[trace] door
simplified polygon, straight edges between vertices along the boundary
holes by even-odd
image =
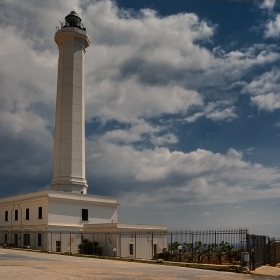
[[[17,247],[18,247],[18,234],[14,234],[14,246]]]
[[[56,241],[56,252],[61,252],[61,241]]]

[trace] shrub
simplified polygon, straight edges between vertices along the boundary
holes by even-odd
[[[99,245],[99,242],[95,241],[93,241],[93,242],[87,239],[83,239],[82,242],[82,244],[79,244],[78,249],[79,247],[79,251],[81,254],[96,255],[103,255],[103,247]]]

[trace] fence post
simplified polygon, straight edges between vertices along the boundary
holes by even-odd
[[[154,252],[154,246],[153,243],[154,245],[153,236],[153,231],[152,234],[152,258],[153,260]]]
[[[171,232],[171,254],[173,254],[173,250],[172,247],[173,249],[172,244],[173,243],[172,236],[172,230]]]
[[[267,260],[269,265],[271,265],[270,254],[270,248],[271,244],[270,246],[271,242],[270,237],[268,237],[268,241],[267,256]]]
[[[273,238],[274,243],[273,244],[275,249],[274,252],[274,265],[278,264],[277,263],[276,254],[277,256],[277,244],[275,238]]]
[[[136,231],[135,234],[135,242],[134,240],[135,246],[135,260],[136,258]]]
[[[215,245],[217,245],[216,233],[216,229],[215,232]]]
[[[263,236],[263,257],[264,261],[263,265],[266,265],[268,263],[267,261],[266,250],[267,246],[266,239],[267,241],[266,236]]]
[[[119,234],[119,244],[118,245],[119,249],[120,259],[122,257],[121,252],[122,245],[121,241],[122,243],[121,235],[121,231]]]
[[[252,245],[251,252],[252,266],[252,270],[255,270],[255,249],[256,251],[255,245],[256,247],[255,241],[255,237],[256,239],[255,235],[253,235],[251,236],[252,240]]]
[[[81,249],[80,254],[84,253],[83,252],[84,247],[83,244],[83,236],[81,232]]]
[[[105,257],[105,255],[108,256],[107,249],[107,232],[103,232],[103,240],[104,244],[103,242],[104,246],[104,253],[103,251],[104,255]]]
[[[251,269],[251,262],[252,264],[251,255],[251,235],[248,233],[246,233],[246,250],[249,254],[249,262],[248,266],[249,264],[249,269]]]
[[[194,260],[194,249],[193,236],[193,231],[191,232],[192,236],[192,263]]]
[[[71,253],[71,246],[72,242],[71,237],[71,230],[70,232],[70,240],[69,238],[70,242],[69,240],[70,246],[69,245],[70,248],[70,255]]]

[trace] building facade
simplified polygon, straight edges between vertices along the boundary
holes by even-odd
[[[0,242],[17,247],[30,248],[38,250],[72,253],[79,253],[81,244],[85,238],[92,242],[97,241],[103,249],[103,254],[107,256],[113,256],[133,258],[152,258],[153,254],[160,252],[167,247],[167,238],[166,234],[167,230],[165,226],[126,224],[117,223],[117,210],[118,204],[116,198],[72,193],[49,190],[36,192],[0,199],[0,215],[4,218],[0,220]]]

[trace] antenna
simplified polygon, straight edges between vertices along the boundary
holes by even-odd
[[[59,21],[59,22],[61,26],[61,29],[64,25],[64,22]]]

